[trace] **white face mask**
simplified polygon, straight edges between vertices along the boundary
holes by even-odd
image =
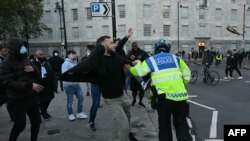
[[[56,53],[53,54],[56,56],[60,55],[56,52]]]
[[[25,46],[21,46],[20,51],[19,53],[22,54],[26,54],[27,52],[27,48]]]

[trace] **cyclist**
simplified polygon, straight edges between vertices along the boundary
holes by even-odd
[[[204,50],[202,61],[202,63],[204,67],[204,75],[203,82],[206,83],[207,83],[207,78],[206,77],[207,75],[205,74],[207,74],[211,64],[212,64],[213,59],[213,55],[212,54],[208,49],[209,48],[205,47]]]

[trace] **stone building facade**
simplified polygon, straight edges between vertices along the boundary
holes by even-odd
[[[162,38],[169,39],[172,43],[172,52],[177,52],[177,50],[184,50],[187,52],[193,48],[195,50],[202,50],[205,46],[216,51],[225,52],[230,49],[239,49],[244,48],[248,51],[250,48],[250,0],[166,0],[115,0],[116,7],[116,19],[117,37],[121,38],[125,36],[129,27],[133,28],[134,34],[125,46],[126,50],[131,48],[131,42],[137,41],[140,47],[148,51],[152,50],[155,40]],[[84,56],[86,48],[89,46],[94,46],[96,40],[99,36],[106,35],[112,36],[112,24],[111,9],[109,13],[109,17],[91,17],[90,2],[108,2],[109,7],[111,8],[111,0],[64,0],[66,25],[68,48],[76,51],[78,56]],[[64,42],[63,28],[60,28],[62,23],[62,18],[60,21],[60,14],[61,0],[44,0],[44,16],[42,20],[51,30],[39,38],[30,40],[30,51],[33,52],[39,48],[51,55],[52,50],[56,49],[63,51],[60,43]],[[230,26],[236,29],[241,35],[237,35],[232,33],[227,30],[227,26]],[[244,41],[243,38],[243,25],[245,22],[245,28]],[[59,7],[56,8],[56,3],[59,2]]]

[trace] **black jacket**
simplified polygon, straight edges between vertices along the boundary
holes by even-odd
[[[44,87],[43,91],[38,94],[38,97],[40,101],[49,101],[54,98],[54,93],[57,89],[57,78],[55,73],[50,64],[46,61],[42,63],[41,63],[37,60],[33,62],[36,67],[38,70],[40,75],[39,76],[39,80],[38,78],[37,83],[43,86],[45,86]],[[44,78],[41,77],[41,66],[44,66],[47,72]]]
[[[91,53],[88,57],[78,64],[64,73],[63,73],[61,78],[63,81],[76,82],[90,82],[96,84],[100,83],[100,79],[103,77],[107,76],[107,70],[104,61],[104,55],[105,48],[101,45],[97,45],[97,46]],[[116,54],[115,57],[116,57],[122,62],[132,65],[132,62],[130,61],[126,58],[118,54]]]
[[[48,62],[50,63],[54,71],[55,71],[58,76],[62,75],[61,74],[61,67],[64,61],[65,60],[58,56],[52,56],[54,57],[49,58]]]
[[[16,99],[23,98],[32,97],[36,96],[36,92],[32,90],[33,84],[38,78],[39,76],[37,71],[33,65],[33,67],[35,71],[33,72],[25,72],[24,69],[25,65],[32,65],[32,64],[29,59],[26,59],[20,60],[11,55],[9,55],[5,61],[1,63],[0,64],[0,85],[5,88],[5,91],[8,97],[12,99]]]

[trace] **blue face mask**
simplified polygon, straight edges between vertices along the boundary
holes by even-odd
[[[27,48],[25,46],[21,46],[20,51],[19,53],[22,54],[26,54],[27,52]]]

